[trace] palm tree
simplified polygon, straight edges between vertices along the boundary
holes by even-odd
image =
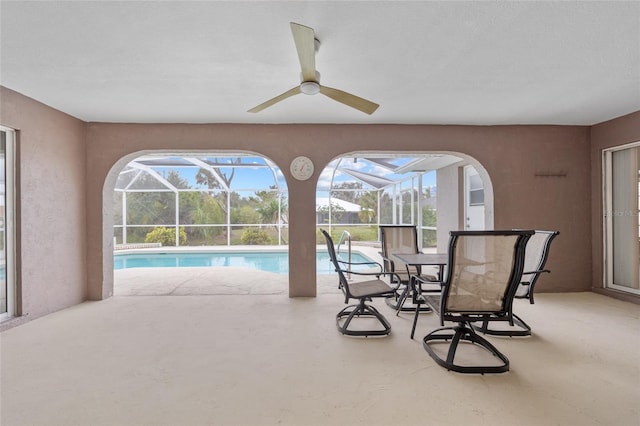
[[[278,192],[274,191],[256,191],[255,194],[257,198],[254,199],[258,204],[256,211],[260,216],[261,223],[266,224],[276,224],[278,221],[279,215],[286,211],[287,207],[285,198],[281,198],[279,199]],[[270,189],[275,189],[275,187],[271,185]]]

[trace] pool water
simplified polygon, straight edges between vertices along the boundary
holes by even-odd
[[[274,273],[287,274],[289,270],[289,263],[288,252],[284,251],[274,252],[206,252],[184,253],[152,253],[114,254],[114,269],[177,267],[222,267],[226,266],[251,268]],[[316,257],[317,273],[322,274],[335,273],[327,252],[318,251]],[[352,262],[371,262],[372,260],[360,253],[352,252]],[[367,265],[353,268],[354,271],[366,269]]]

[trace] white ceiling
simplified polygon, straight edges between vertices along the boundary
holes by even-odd
[[[282,2],[157,1],[153,2],[75,1],[0,1],[0,84],[86,121],[119,122],[256,123],[387,123],[410,124],[567,124],[590,125],[640,110],[640,2],[402,2],[398,1]],[[297,95],[254,115],[245,111],[299,84],[300,68],[289,25],[291,21],[313,27],[322,44],[315,63],[322,76],[321,83],[368,99],[382,105],[371,117],[320,95]]]

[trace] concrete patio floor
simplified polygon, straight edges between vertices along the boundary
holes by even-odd
[[[195,425],[506,425],[637,426],[640,422],[640,307],[592,293],[538,294],[535,306],[519,299],[516,310],[534,329],[532,338],[489,338],[511,360],[511,371],[498,375],[462,375],[441,369],[424,351],[420,337],[440,325],[434,314],[421,314],[416,340],[410,340],[411,314],[395,315],[380,299],[373,302],[392,323],[392,334],[384,338],[352,338],[341,335],[335,328],[335,314],[344,306],[341,294],[322,294],[314,298],[290,298],[283,294],[152,296],[117,296],[103,301],[83,303],[3,332],[1,349],[0,424],[9,426],[28,425],[156,426]]]
[[[153,295],[240,295],[256,294],[267,295],[288,294],[288,274],[281,274],[240,267],[170,267],[166,268],[137,268],[114,270],[114,296]],[[318,274],[317,279],[317,294],[324,294],[341,293],[337,286],[338,280],[337,274]],[[372,260],[381,263],[378,246],[356,246],[353,250],[362,253]],[[180,251],[185,252],[207,249],[222,251],[227,247],[200,248],[196,247],[187,247]],[[233,247],[234,250],[256,250],[255,246],[248,247]],[[268,247],[272,250],[276,249],[283,250],[287,247]],[[327,248],[323,246],[318,246],[320,250]]]

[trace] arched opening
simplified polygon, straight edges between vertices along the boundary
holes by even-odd
[[[487,171],[477,160],[465,154],[456,152],[415,153],[363,152],[350,153],[330,161],[321,174],[317,187],[317,227],[329,230],[339,250],[346,250],[344,242],[350,240],[353,252],[362,252],[379,263],[379,225],[416,225],[420,251],[446,253],[450,230],[493,229],[493,188]],[[317,231],[317,244],[322,244],[323,240]]]
[[[168,294],[176,291],[184,273],[193,274],[194,270],[175,271],[174,268],[193,268],[202,276],[201,280],[190,283],[190,292],[197,294],[216,292],[221,294],[254,293],[252,288],[247,289],[246,280],[230,278],[229,274],[240,274],[241,269],[254,269],[264,272],[282,275],[280,291],[286,291],[288,267],[288,218],[287,205],[288,193],[285,179],[278,166],[271,160],[259,154],[248,152],[154,152],[139,153],[122,158],[111,170],[104,186],[105,208],[105,233],[110,221],[112,226],[113,250],[105,250],[105,262],[111,265],[114,278],[114,294]],[[234,267],[222,274],[229,278],[220,282],[204,278],[203,274],[211,272],[212,267]],[[275,292],[273,286],[258,292]],[[202,288],[207,285],[217,285],[218,289]],[[229,288],[235,282],[239,283],[237,288]],[[135,273],[121,270],[136,269]],[[154,280],[159,284],[153,288]]]
[[[467,229],[491,229],[493,225],[493,193],[490,179],[486,171],[478,161],[463,153],[422,153],[354,152],[335,159],[326,166],[319,178],[317,188],[317,225],[327,227],[333,231],[351,227],[358,239],[377,239],[376,226],[387,224],[416,224],[424,247],[435,247],[438,240],[436,222],[440,219],[448,230]],[[469,206],[476,208],[472,213]]]

